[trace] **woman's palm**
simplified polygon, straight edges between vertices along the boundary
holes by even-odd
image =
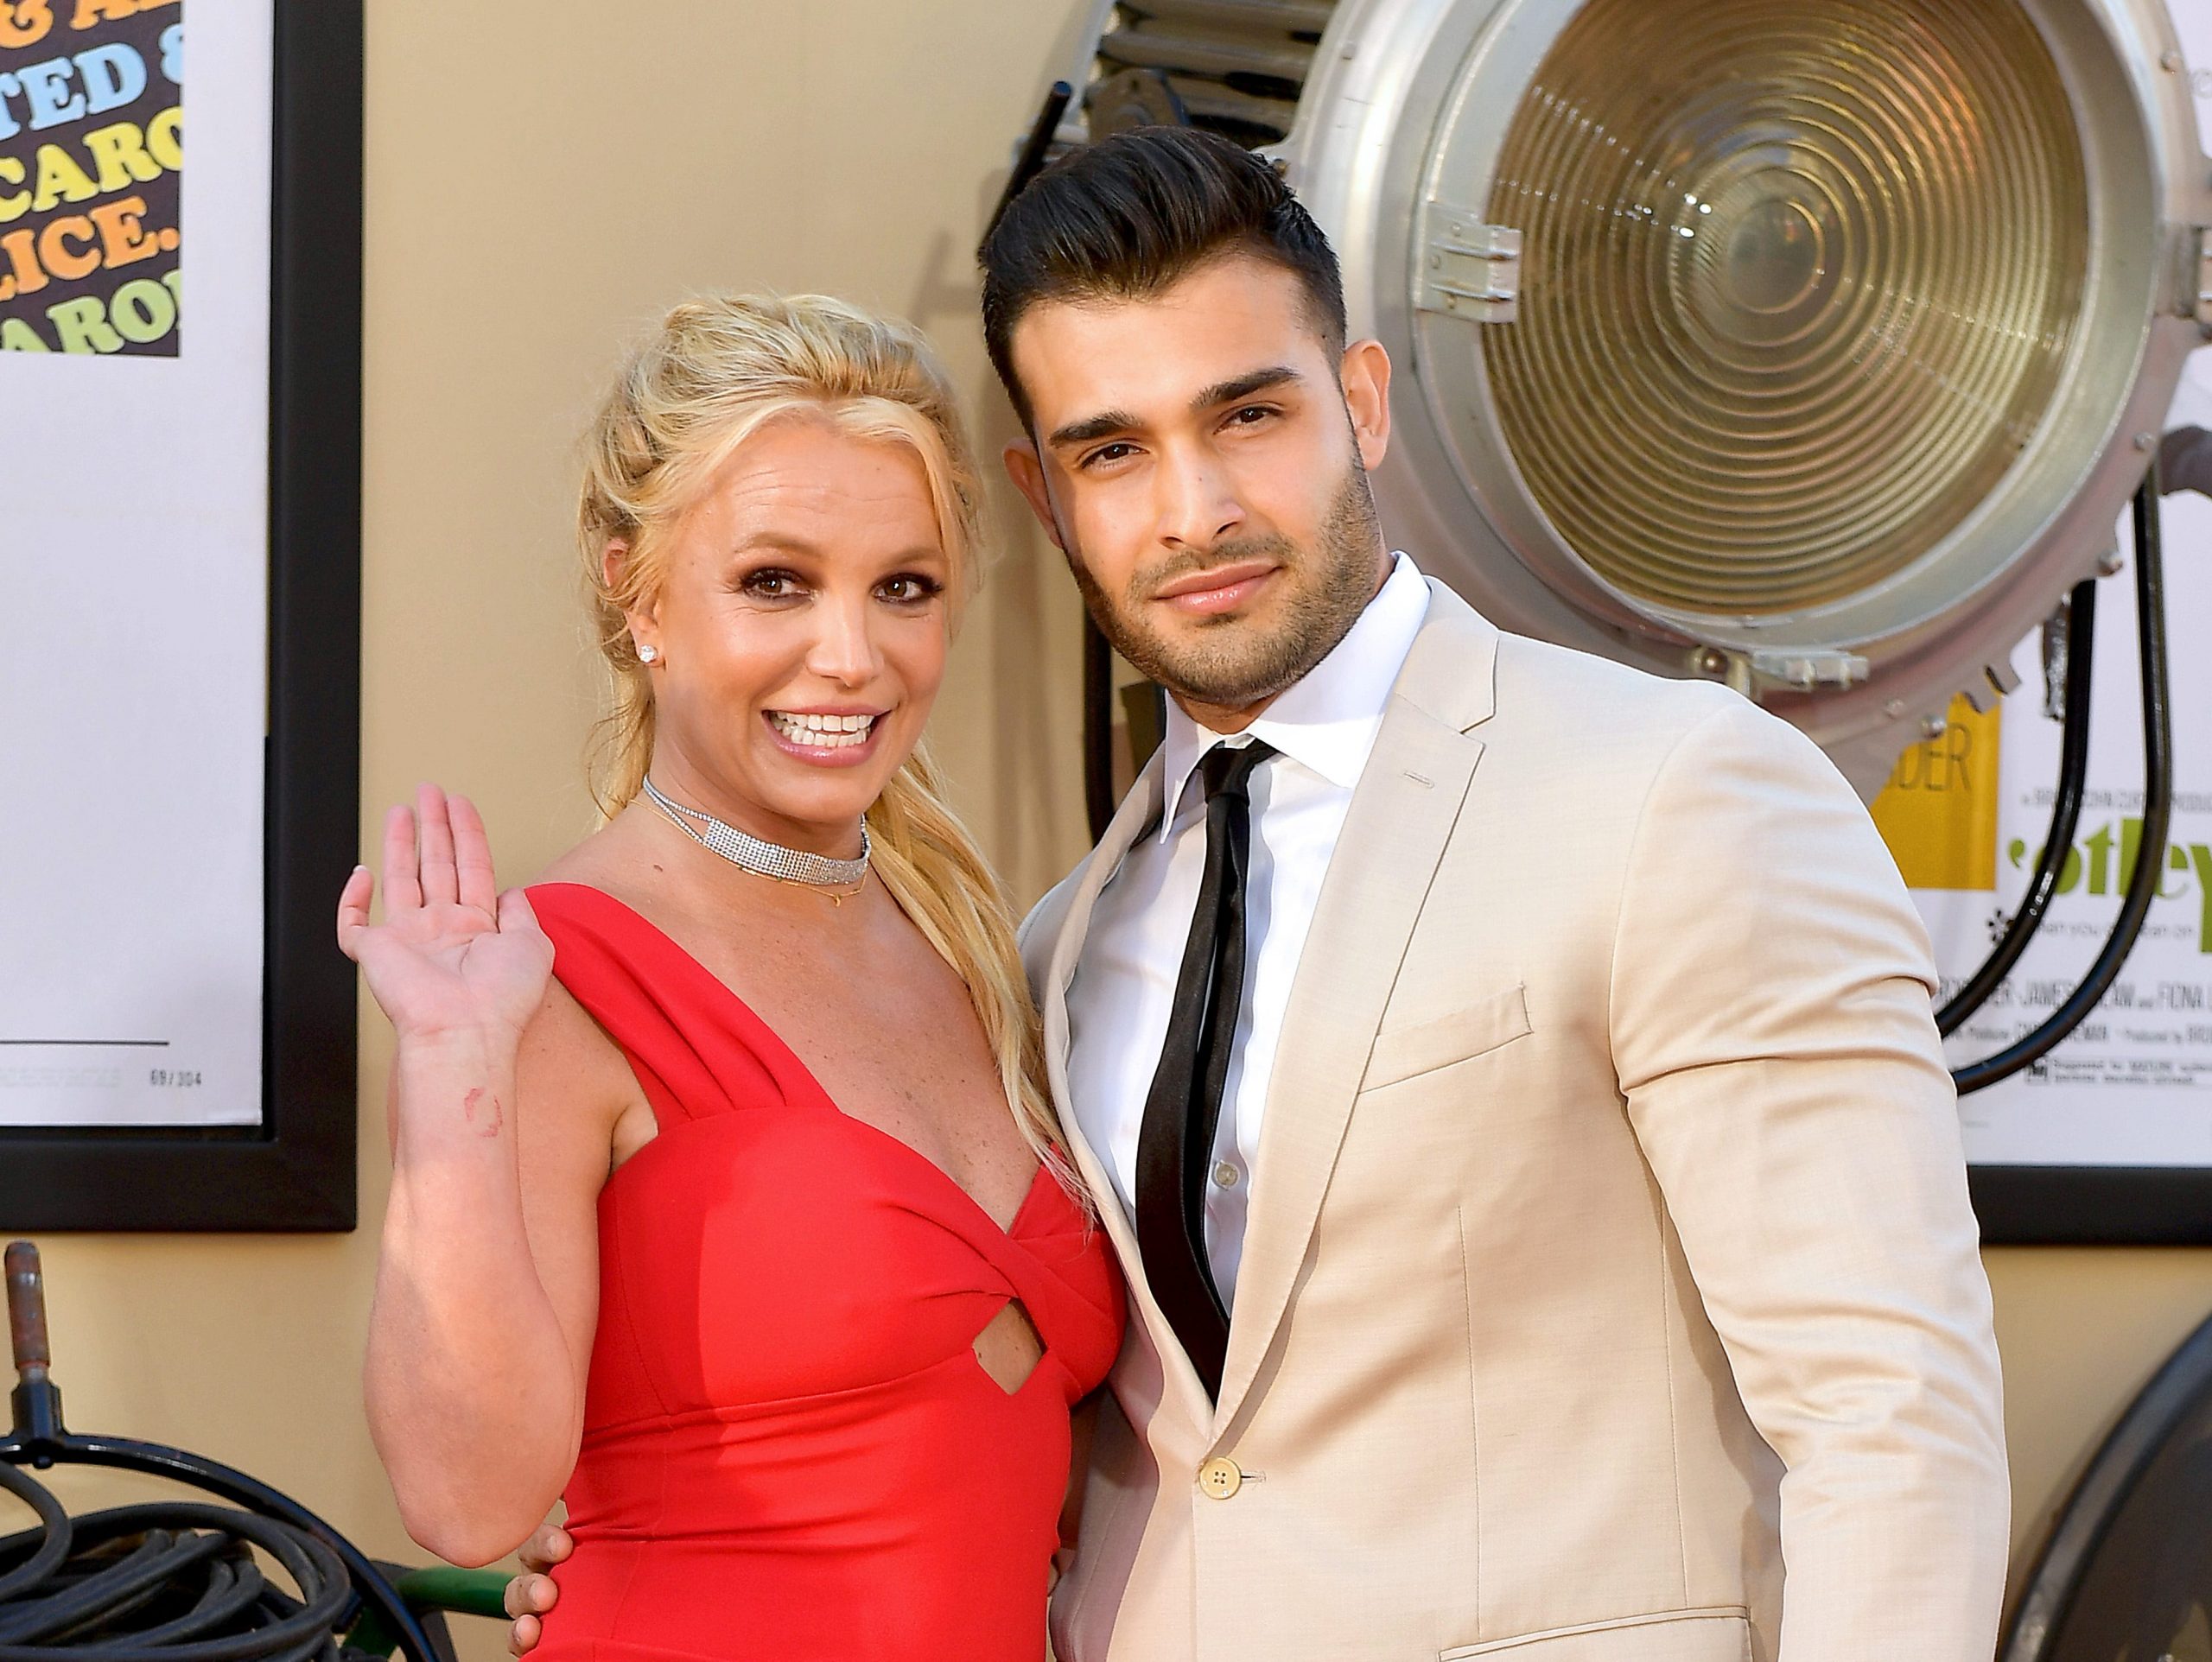
[[[468,802],[426,785],[420,790],[416,811],[395,807],[386,821],[385,921],[372,925],[367,915],[375,880],[365,868],[357,868],[340,895],[338,923],[340,945],[361,967],[371,991],[403,1038],[423,1038],[454,1031],[520,1033],[543,998],[554,952],[520,891],[497,894],[488,845],[480,818]]]

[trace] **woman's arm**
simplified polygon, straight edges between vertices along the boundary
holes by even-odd
[[[365,1380],[370,1426],[412,1538],[456,1564],[488,1564],[524,1541],[560,1491],[575,1460],[597,1298],[595,1199],[607,1174],[613,1117],[621,1111],[600,1050],[628,1075],[587,1017],[550,978],[552,948],[518,891],[495,897],[481,822],[467,804],[424,788],[417,817],[397,809],[387,824],[385,922],[368,925],[369,876],[357,872],[340,900],[340,938],[398,1031],[389,1107],[394,1162],[372,1313]]]

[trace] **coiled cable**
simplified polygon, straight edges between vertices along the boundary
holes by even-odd
[[[335,1553],[314,1537],[272,1519],[202,1502],[169,1501],[128,1506],[71,1518],[45,1486],[10,1465],[0,1464],[0,1486],[29,1506],[39,1519],[35,1527],[0,1538],[0,1662],[339,1662],[336,1631],[354,1602],[351,1579]],[[256,1546],[268,1553],[299,1591],[296,1597],[267,1578],[256,1558]]]
[[[50,1368],[42,1276],[35,1246],[17,1240],[3,1253],[8,1323],[18,1382],[10,1396],[12,1426],[0,1432],[0,1488],[35,1514],[35,1526],[0,1538],[0,1662],[365,1662],[397,1650],[410,1662],[441,1662],[441,1653],[397,1588],[353,1545],[295,1500],[244,1473],[171,1447],[67,1430]],[[237,1504],[229,1507],[195,1500],[153,1501],[73,1517],[45,1487],[21,1469],[77,1464],[124,1469],[189,1485]],[[289,1593],[267,1577],[256,1550],[275,1564],[296,1590]],[[339,1634],[353,1633],[363,1648],[342,1645]],[[476,1608],[474,1596],[454,1608]]]

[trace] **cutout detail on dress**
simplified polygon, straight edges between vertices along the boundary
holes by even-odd
[[[973,1341],[973,1351],[982,1368],[1009,1397],[1019,1393],[1042,1360],[1046,1347],[1019,1299],[1009,1299]]]

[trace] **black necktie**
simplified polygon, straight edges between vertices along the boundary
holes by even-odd
[[[1262,741],[1240,748],[1216,745],[1200,762],[1206,800],[1207,840],[1204,876],[1178,979],[1165,1044],[1146,1106],[1139,1141],[1135,1186],[1137,1234],[1147,1283],[1211,1396],[1217,1398],[1230,1320],[1212,1274],[1205,1236],[1205,1198],[1229,1063],[1235,1042],[1245,968],[1245,891],[1250,846],[1249,775],[1274,750]]]

